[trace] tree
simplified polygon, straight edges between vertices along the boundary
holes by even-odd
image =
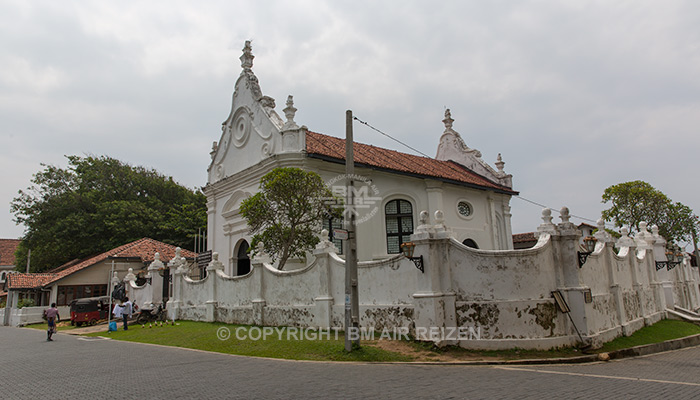
[[[639,222],[646,221],[650,226],[656,224],[659,228],[659,232],[668,242],[676,242],[687,241],[693,233],[697,233],[696,218],[690,208],[678,202],[675,203],[663,193],[645,181],[632,181],[614,185],[605,189],[602,198],[603,203],[612,202],[612,207],[602,212],[602,216],[605,220],[614,222],[617,227],[629,226],[631,232],[639,232]]]
[[[272,257],[273,261],[279,260],[278,269],[282,269],[290,257],[302,257],[320,241],[317,235],[322,219],[330,216],[339,217],[342,212],[330,204],[329,199],[334,199],[333,194],[318,174],[295,168],[276,168],[261,178],[260,191],[241,202],[240,214],[246,219],[253,237],[250,248],[253,253],[261,242],[264,251]]]
[[[68,261],[94,255],[144,237],[148,237],[182,247],[190,247],[195,232],[206,225],[206,199],[202,193],[179,185],[170,177],[163,176],[154,170],[132,166],[107,156],[96,157],[67,156],[69,166],[65,168],[42,164],[43,170],[34,175],[31,186],[11,202],[11,210],[15,216],[15,222],[24,224],[26,228],[16,255],[16,265],[26,265],[27,251],[31,249],[32,271],[39,272],[61,265]]]

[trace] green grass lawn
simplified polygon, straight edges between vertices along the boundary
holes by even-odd
[[[414,361],[420,358],[418,353],[422,353],[421,360],[439,360],[441,356],[448,356],[451,360],[500,359],[510,360],[517,359],[572,357],[583,355],[580,350],[573,348],[554,349],[549,351],[516,349],[493,351],[480,351],[468,350],[453,346],[439,349],[429,343],[406,341],[409,351],[394,352],[375,347],[370,343],[364,343],[359,350],[348,353],[344,351],[344,338],[341,331],[335,338],[334,331],[319,340],[308,340],[308,336],[318,332],[307,330],[307,339],[298,340],[294,336],[295,328],[267,328],[269,334],[266,340],[250,340],[264,333],[264,328],[216,323],[180,321],[175,326],[169,325],[161,327],[145,328],[135,324],[127,331],[91,333],[86,336],[102,336],[114,339],[164,345],[249,356],[302,360],[357,361]],[[651,326],[643,328],[628,337],[619,337],[595,352],[605,352],[689,336],[700,333],[700,327],[687,322],[674,320],[663,320]],[[230,336],[221,338],[227,331]],[[238,340],[236,334],[245,340]],[[45,324],[39,326],[46,328]]]
[[[411,357],[369,346],[362,346],[359,350],[348,353],[344,350],[344,338],[341,331],[335,338],[334,331],[324,331],[330,332],[317,340],[307,340],[300,337],[299,331],[292,328],[268,328],[268,337],[264,340],[251,340],[263,334],[262,328],[227,324],[186,321],[178,321],[175,326],[167,325],[162,327],[144,328],[136,324],[132,325],[128,331],[120,330],[108,333],[104,332],[90,334],[86,336],[102,336],[114,339],[195,349],[231,354],[251,356],[301,360],[362,361],[412,361]],[[317,331],[306,330],[306,337],[319,336]],[[226,328],[230,334],[226,339]],[[247,339],[240,341],[236,336]]]
[[[645,327],[637,331],[630,336],[626,337],[619,337],[610,342],[606,343],[599,351],[606,352],[648,344],[661,342],[693,335],[700,334],[700,326],[695,325],[684,321],[666,319],[668,320],[662,320],[651,326]]]

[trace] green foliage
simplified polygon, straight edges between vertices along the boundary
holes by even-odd
[[[16,222],[24,224],[26,229],[16,255],[16,265],[26,265],[28,249],[31,249],[31,272],[40,272],[60,265],[68,261],[94,255],[144,237],[148,237],[185,248],[190,247],[194,233],[206,225],[206,198],[200,191],[194,191],[178,184],[172,178],[142,167],[134,167],[115,159],[104,156],[94,157],[67,156],[69,164],[66,169],[42,163],[43,170],[34,175],[31,186],[12,201],[11,208]]]
[[[611,202],[612,206],[602,212],[602,217],[607,221],[613,221],[617,227],[629,226],[632,233],[637,232],[641,221],[645,221],[650,225],[657,225],[661,236],[670,242],[687,241],[693,233],[697,233],[697,217],[693,214],[693,210],[679,202],[675,203],[663,193],[644,181],[632,181],[611,186],[605,189],[602,198],[603,203]]]
[[[36,303],[34,299],[28,298],[24,298],[17,301],[17,308],[20,309],[24,307],[32,307],[36,306]]]
[[[322,219],[329,215],[340,216],[340,210],[330,206],[328,200],[333,198],[333,194],[318,174],[295,168],[277,168],[261,178],[260,192],[242,201],[240,214],[246,219],[251,231],[254,235],[250,247],[253,252],[257,249],[258,244],[262,243],[263,250],[275,260],[279,260],[278,268],[282,270],[289,257],[304,257],[306,251],[312,249],[319,241],[317,235]]]

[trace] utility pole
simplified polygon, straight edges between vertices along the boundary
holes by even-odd
[[[31,249],[28,249],[27,262],[26,269],[26,273],[29,274],[30,272],[30,267],[31,253]]]
[[[346,190],[347,188],[345,210],[346,217],[344,221],[345,228],[348,232],[348,238],[345,242],[346,265],[345,272],[345,350],[349,352],[353,350],[353,345],[360,346],[359,331],[359,313],[358,282],[356,246],[355,214],[354,199],[354,165],[353,142],[353,116],[351,110],[346,110]],[[356,335],[355,340],[351,340],[350,336],[351,332]]]

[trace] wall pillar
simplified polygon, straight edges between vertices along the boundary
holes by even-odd
[[[319,271],[320,289],[319,294],[314,298],[315,308],[315,323],[318,328],[330,328],[332,324],[332,310],[334,303],[334,299],[331,292],[332,286],[331,270],[330,266],[331,258],[330,254],[335,252],[335,247],[333,243],[328,240],[328,232],[324,229],[321,233],[321,240],[312,253],[316,257],[317,269]]]
[[[207,281],[206,283],[208,291],[208,299],[205,303],[205,322],[212,322],[216,321],[216,309],[218,304],[217,289],[218,273],[223,270],[224,266],[222,262],[219,261],[219,254],[215,251],[212,255],[212,260],[207,267]]]
[[[415,268],[417,276],[417,291],[413,294],[414,308],[415,336],[420,340],[431,340],[438,346],[458,344],[456,340],[446,340],[440,332],[450,331],[457,328],[457,323],[455,305],[456,295],[452,288],[452,282],[448,249],[449,241],[449,230],[444,226],[442,211],[438,210],[435,214],[435,218],[438,223],[432,232],[428,229],[417,229],[415,234],[410,238],[416,245],[413,257],[423,256],[424,273]],[[426,225],[427,213],[421,211],[421,220],[424,224],[420,228]]]
[[[575,327],[584,339],[585,344],[590,344],[591,329],[589,328],[588,317],[593,311],[592,303],[585,303],[585,295],[590,289],[583,281],[578,261],[579,241],[581,234],[576,225],[570,222],[570,215],[568,207],[563,207],[560,212],[562,222],[556,226],[556,234],[552,234],[552,241],[554,246],[555,262],[560,272],[559,290],[563,293],[570,309],[570,315]],[[551,211],[547,216],[551,223]],[[546,222],[543,226],[548,225]]]
[[[176,247],[176,256],[170,261],[168,265],[171,276],[172,286],[173,290],[171,298],[167,301],[167,310],[168,318],[174,321],[179,315],[179,310],[182,304],[181,297],[182,284],[183,276],[186,272],[184,267],[185,261],[181,255],[181,251],[180,247]]]
[[[162,294],[163,290],[163,277],[159,274],[164,271],[165,266],[160,259],[160,253],[155,253],[153,262],[149,266],[147,270],[150,281],[151,294],[150,299],[150,304],[146,304],[147,308],[155,309],[158,305],[162,304],[163,300]]]

